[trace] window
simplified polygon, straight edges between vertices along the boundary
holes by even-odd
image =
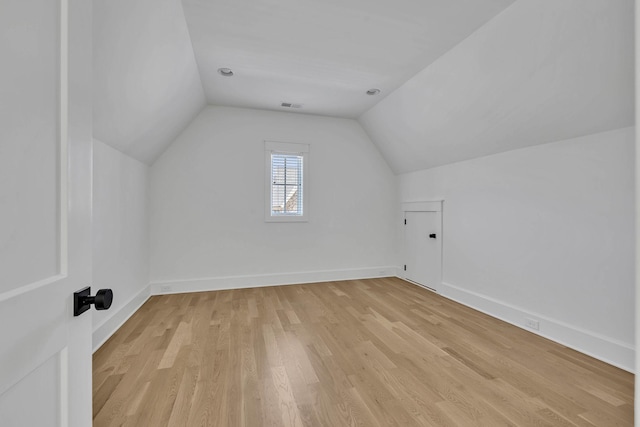
[[[307,165],[309,146],[304,144],[273,142],[265,141],[266,183],[266,205],[265,220],[269,222],[284,222],[307,221],[308,200]]]
[[[303,214],[303,199],[302,195],[303,189],[303,157],[299,155],[271,153],[271,215],[294,215],[299,216]]]

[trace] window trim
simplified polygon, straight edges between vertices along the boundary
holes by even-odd
[[[265,222],[308,222],[309,200],[309,168],[308,164],[309,144],[271,141],[264,141],[265,153],[265,191],[264,195],[265,199]],[[271,154],[290,154],[302,156],[303,160],[302,189],[302,197],[303,215],[271,215],[271,198],[272,184],[271,180],[272,166]]]

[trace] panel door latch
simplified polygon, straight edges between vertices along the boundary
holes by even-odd
[[[74,292],[74,317],[78,316],[88,310],[93,303],[95,306],[96,310],[108,310],[112,304],[113,298],[113,293],[111,289],[100,289],[94,297],[90,295],[91,291],[91,287],[86,287],[78,291]]]

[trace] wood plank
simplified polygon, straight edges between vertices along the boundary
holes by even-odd
[[[184,425],[238,427],[277,426],[485,426],[489,425],[548,426],[633,426],[634,375],[459,304],[397,278],[386,278],[159,296],[152,297],[94,355],[94,426],[129,425],[133,426]]]

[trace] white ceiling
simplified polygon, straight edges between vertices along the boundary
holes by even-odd
[[[397,174],[532,145],[633,125],[633,0],[408,0],[94,0],[94,137],[150,165],[207,104],[248,107],[357,118]],[[215,71],[222,66],[234,69],[234,77],[222,77]],[[281,102],[303,104],[300,110],[283,110]],[[377,97],[364,94],[370,87],[383,90]]]
[[[179,0],[93,0],[94,21],[93,26],[93,107],[94,137],[143,162],[152,163],[202,109],[206,103],[181,5]]]
[[[634,39],[633,0],[520,0],[411,79],[358,119],[396,173],[422,169],[528,146],[634,125]]]
[[[301,112],[355,118],[458,43],[511,4],[512,0],[199,0],[183,0],[184,9],[207,101],[212,104],[282,110],[281,102],[302,104]],[[222,67],[231,68],[235,74],[231,79],[220,75],[216,71]],[[371,88],[378,88],[383,92],[377,96],[368,96],[365,92]]]

